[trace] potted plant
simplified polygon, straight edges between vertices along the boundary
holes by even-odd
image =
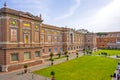
[[[76,54],[78,59],[78,55],[79,55],[77,51]]]
[[[83,53],[85,56],[85,49],[83,49]]]
[[[69,55],[66,55],[67,59],[68,61],[69,59]]]
[[[59,59],[61,57],[61,53],[60,52],[57,54]]]
[[[51,61],[51,65],[55,64],[53,63],[54,59],[50,59]]]
[[[27,72],[28,65],[26,64],[24,64],[24,73],[28,73]]]
[[[51,71],[50,75],[52,76],[51,80],[55,80],[55,72],[53,71]]]
[[[52,59],[54,55],[52,51],[50,54],[50,59]]]
[[[65,51],[64,53],[65,57],[68,53],[68,51]]]
[[[68,57],[69,57],[68,52],[69,51],[65,51],[64,53],[67,58],[67,60],[69,60]]]

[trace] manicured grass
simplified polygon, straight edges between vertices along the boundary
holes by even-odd
[[[101,54],[101,52],[107,52],[108,55],[120,55],[120,50],[99,50],[99,51],[92,53],[95,54]]]
[[[82,56],[82,57],[72,60],[56,65],[48,67],[49,68],[45,68],[41,70],[35,71],[34,73],[48,77],[50,77],[50,72],[52,71],[56,72],[55,73],[56,80],[111,80],[111,79],[110,75],[113,74],[116,68],[118,61],[118,60],[102,56]]]

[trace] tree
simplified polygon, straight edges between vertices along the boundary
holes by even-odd
[[[97,35],[101,37],[103,35],[107,35],[107,33],[103,32],[98,32]]]
[[[89,50],[87,49],[85,50],[87,54],[89,54]]]
[[[54,55],[52,51],[50,54],[50,59],[52,59]]]
[[[87,54],[92,54],[92,51],[89,49],[87,49],[85,50]]]
[[[24,73],[28,73],[27,72],[28,65],[26,64],[24,64]]]

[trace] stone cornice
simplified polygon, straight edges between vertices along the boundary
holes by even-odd
[[[3,8],[0,9],[0,13],[6,13],[11,14],[16,16],[23,17],[34,20],[42,22],[44,21],[40,18],[42,17],[35,16],[28,12],[24,12],[15,10],[8,8],[3,7]]]

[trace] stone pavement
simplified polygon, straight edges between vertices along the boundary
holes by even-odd
[[[119,66],[118,64],[114,73],[116,73],[116,77],[112,77],[112,80],[117,80],[117,77],[118,71],[120,68],[120,63]],[[110,56],[111,58],[120,59],[120,58],[118,58],[115,56]]]
[[[51,62],[49,61],[45,61],[44,63],[39,65],[28,68],[29,72],[28,70],[28,73],[25,74],[23,73],[24,69],[14,71],[10,72],[0,73],[0,80],[50,80],[50,78],[49,78],[35,74],[34,74],[31,72],[37,70],[48,67],[49,66],[51,66]],[[54,64],[58,64],[66,61],[66,57],[64,58],[62,58],[54,61]],[[69,59],[70,60],[76,58],[76,54],[70,54]],[[81,52],[79,55],[79,57],[83,55]]]

